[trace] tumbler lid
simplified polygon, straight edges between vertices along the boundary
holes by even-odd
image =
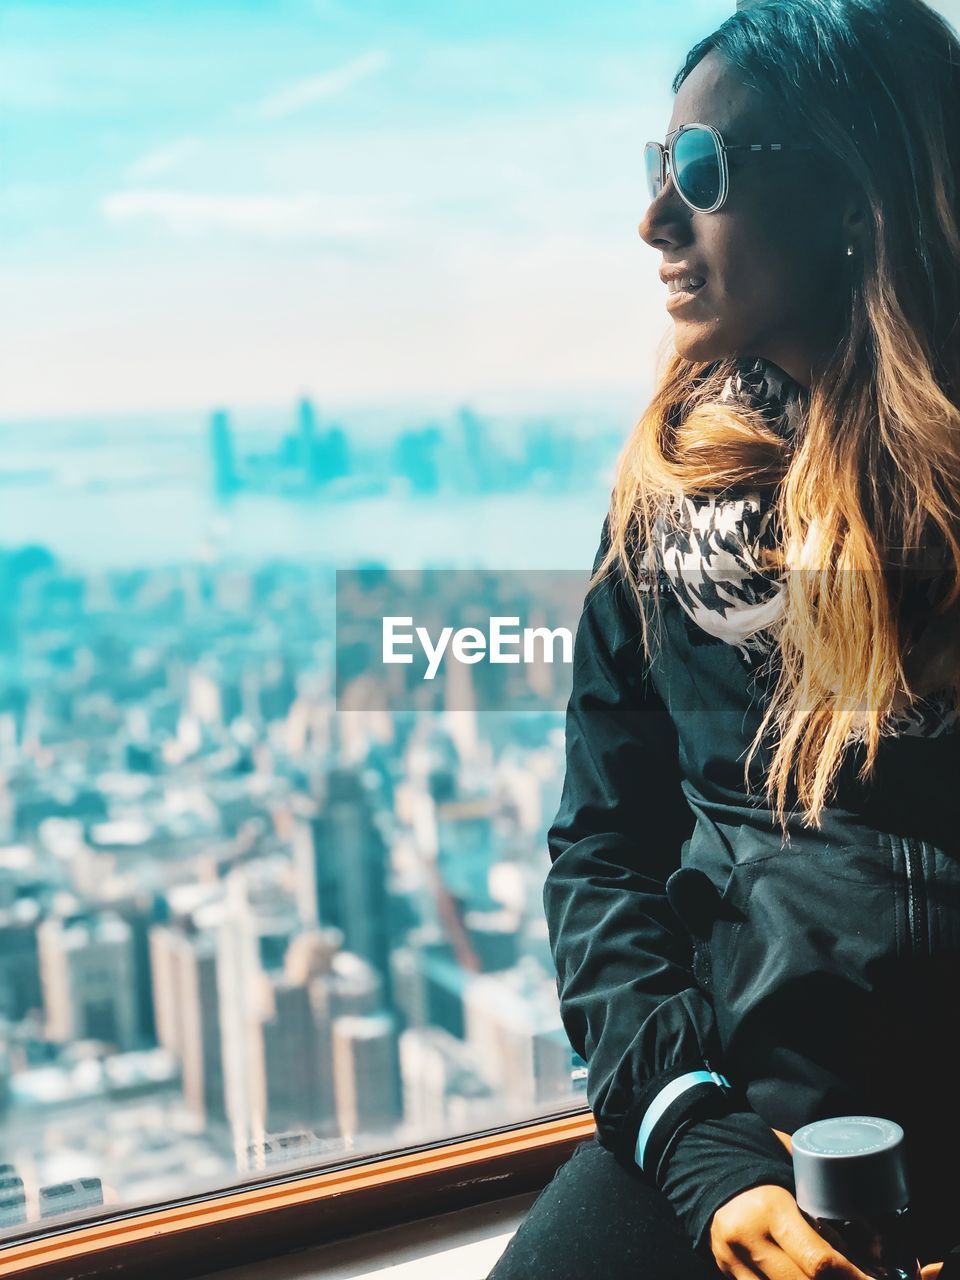
[[[812,1217],[839,1220],[905,1209],[909,1202],[904,1129],[894,1121],[874,1116],[852,1115],[831,1118],[807,1124],[791,1135],[797,1205]]]

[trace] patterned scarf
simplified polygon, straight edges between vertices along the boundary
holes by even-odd
[[[726,499],[715,495],[683,495],[675,500],[671,515],[659,514],[654,523],[657,565],[666,575],[674,593],[693,621],[704,631],[739,648],[745,660],[767,652],[772,638],[756,634],[776,620],[783,606],[784,583],[761,569],[758,551],[774,543],[776,512],[769,494],[757,490]],[[759,408],[775,431],[792,435],[802,426],[808,392],[777,366],[761,358],[742,360],[723,388],[720,399]]]
[[[759,552],[775,542],[777,513],[770,491],[757,490],[725,498],[714,495],[684,495],[675,500],[669,517],[661,513],[654,521],[654,558],[661,575],[696,628],[691,630],[692,638],[703,632],[702,643],[711,637],[735,646],[749,668],[769,654],[775,640],[768,629],[784,608],[785,582],[761,566]],[[759,408],[775,431],[791,436],[802,428],[808,403],[808,391],[776,365],[762,357],[741,359],[723,389],[720,399]],[[940,690],[908,707],[903,696],[900,714],[890,713],[885,732],[929,736],[960,729],[960,720],[948,691]]]

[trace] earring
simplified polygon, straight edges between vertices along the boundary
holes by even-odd
[[[853,256],[854,252],[854,247],[851,243],[847,247],[847,256]]]

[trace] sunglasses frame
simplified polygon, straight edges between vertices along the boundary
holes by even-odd
[[[680,126],[666,135],[665,144],[652,140],[645,143],[644,151],[653,146],[659,152],[660,173],[660,192],[667,183],[667,167],[671,176],[675,175],[674,158],[676,143],[681,134],[693,129],[706,130],[713,136],[718,150],[720,174],[720,190],[716,202],[707,208],[693,204],[683,193],[674,178],[674,187],[683,202],[694,212],[713,213],[721,208],[729,192],[729,169],[726,156],[728,151],[747,150],[752,152],[796,150],[813,150],[813,143],[783,143],[779,142],[726,144],[719,130],[714,126],[699,122],[693,122]],[[659,191],[650,197],[655,200]]]

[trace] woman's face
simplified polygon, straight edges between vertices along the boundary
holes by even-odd
[[[694,212],[678,196],[670,175],[637,229],[645,242],[662,252],[661,267],[680,267],[706,280],[700,289],[671,310],[676,351],[684,358],[701,362],[732,356],[765,356],[806,387],[837,335],[838,310],[849,265],[846,246],[855,239],[844,227],[838,194],[818,179],[814,152],[736,152],[729,153],[729,190],[724,204],[714,213]],[[685,123],[709,123],[718,128],[726,144],[795,141],[788,124],[777,118],[759,95],[737,79],[734,70],[714,51],[699,62],[677,92],[668,132]]]

